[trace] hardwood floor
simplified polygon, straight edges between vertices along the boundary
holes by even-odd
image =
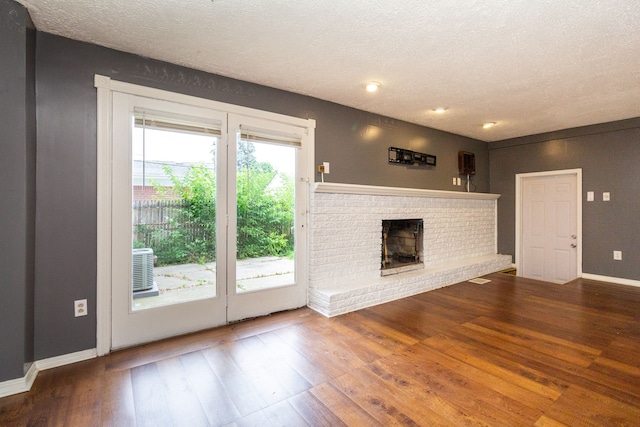
[[[113,353],[109,356],[41,372],[30,392],[0,399],[0,426],[193,426],[224,425],[247,426],[337,426],[438,425],[543,426],[640,425],[640,289],[579,279],[561,286],[497,273],[486,276],[491,282],[481,285],[466,282],[327,320],[308,308],[287,312]]]

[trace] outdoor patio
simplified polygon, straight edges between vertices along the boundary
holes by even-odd
[[[158,286],[159,296],[137,297],[133,299],[133,309],[137,310],[205,298],[210,298],[216,296],[216,262],[202,264],[187,264],[159,267],[154,267],[154,281]],[[248,292],[294,283],[294,260],[282,257],[262,257],[237,261],[237,293]]]

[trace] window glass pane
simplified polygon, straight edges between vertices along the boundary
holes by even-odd
[[[294,253],[295,172],[297,147],[290,145],[284,145],[260,142],[239,138],[236,155],[237,185],[237,239],[236,292],[241,293],[294,284],[295,280],[294,267],[295,262]]]
[[[132,307],[137,310],[216,296],[216,152],[218,137],[177,126],[159,126],[147,127],[145,122],[136,119],[133,125],[132,150],[132,171],[133,265],[132,278],[133,282]]]

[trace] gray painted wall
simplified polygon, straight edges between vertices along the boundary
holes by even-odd
[[[503,194],[499,200],[498,243],[499,253],[515,254],[515,175],[519,173],[582,168],[583,178],[583,272],[587,273],[634,280],[640,280],[640,180],[640,118],[627,120],[502,141],[490,144],[490,184],[491,192]],[[623,261],[613,261],[613,250],[622,250]],[[595,191],[595,202],[586,202],[586,191]],[[602,202],[602,194],[605,190],[611,193],[611,202]]]
[[[585,191],[611,191],[613,200],[607,204],[596,202],[584,205],[584,272],[639,280],[638,253],[632,242],[638,237],[638,180],[632,167],[638,164],[639,120],[495,143],[488,149],[486,143],[402,122],[308,97],[188,69],[42,33],[36,33],[35,71],[30,65],[30,38],[20,29],[2,23],[0,30],[0,92],[0,121],[2,152],[0,159],[0,205],[4,218],[0,224],[1,324],[16,326],[4,330],[0,342],[0,380],[22,376],[22,363],[95,347],[96,213],[96,92],[92,82],[96,72],[120,80],[231,103],[316,120],[316,162],[329,161],[332,169],[326,181],[463,191],[450,183],[457,174],[457,151],[475,151],[478,173],[473,179],[478,191],[500,193],[499,251],[512,254],[515,173],[583,167]],[[386,160],[389,145],[435,154],[439,160],[435,169],[389,165]],[[0,0],[0,16],[24,16],[22,7],[10,0]],[[72,301],[81,298],[89,299],[90,316],[74,318]],[[33,104],[33,80],[36,84],[37,144],[38,152],[35,172]],[[617,264],[610,259],[613,248],[623,250],[625,259]],[[35,265],[33,234],[35,219]],[[35,274],[35,295],[31,277]]]
[[[25,365],[33,361],[33,329],[34,211],[35,189],[34,185],[35,161],[33,78],[33,57],[32,50],[33,34],[28,32],[29,19],[25,9],[14,1],[0,0],[0,91],[0,210],[2,217],[0,224],[0,326],[2,330],[0,342],[0,381],[24,376]]]
[[[36,242],[35,238],[36,216],[36,174],[37,150],[36,101],[35,53],[36,35],[35,27],[27,14],[28,26],[27,30],[26,73],[26,130],[27,140],[26,163],[27,210],[25,215],[27,223],[27,229],[25,234],[27,247],[26,264],[26,293],[25,328],[26,332],[25,353],[27,363],[35,361],[34,355],[35,311],[35,256]]]
[[[452,185],[452,177],[458,177],[457,160],[457,151],[468,151],[476,154],[477,173],[471,180],[477,186],[476,191],[489,192],[488,181],[489,176],[487,143],[460,136],[418,126],[389,118],[385,118],[334,104],[324,105],[318,102],[312,117],[317,119],[316,144],[316,164],[327,160],[331,165],[331,173],[325,176],[325,181],[358,184],[433,189],[455,191],[463,191],[464,187]],[[437,156],[437,167],[407,166],[388,163],[388,151],[389,145]],[[321,179],[317,175],[316,182]]]
[[[463,191],[452,185],[452,177],[457,176],[457,151],[462,150],[475,152],[478,172],[474,179],[478,192],[489,190],[488,152],[487,143],[414,125],[312,98],[232,79],[209,74],[43,33],[37,33],[37,133],[38,149],[37,172],[37,225],[35,315],[35,360],[95,347],[96,317],[96,90],[93,85],[94,74],[108,75],[114,79],[259,109],[316,120],[316,163],[331,162],[331,173],[325,181]],[[387,149],[391,145],[437,155],[436,168],[408,167],[387,164]],[[88,298],[90,316],[73,318],[73,299]]]

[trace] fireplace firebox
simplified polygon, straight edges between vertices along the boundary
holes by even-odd
[[[394,220],[382,220],[382,227],[381,262],[381,275],[384,276],[424,268],[423,258],[424,254],[423,243],[424,238],[423,225],[423,219],[396,219]]]

